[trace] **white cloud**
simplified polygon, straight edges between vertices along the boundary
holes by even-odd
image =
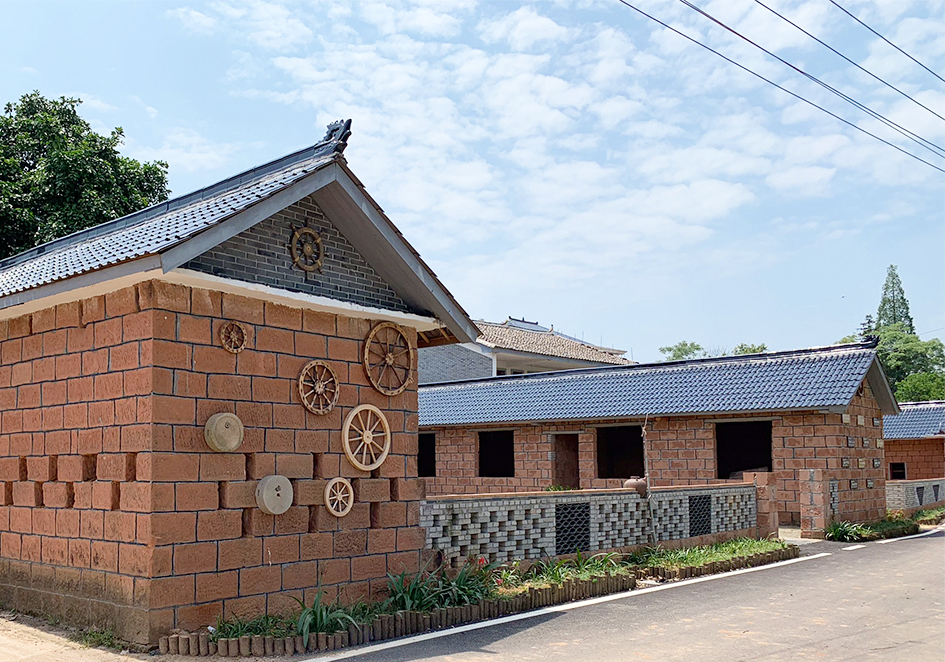
[[[166,134],[160,147],[151,147],[129,143],[129,149],[135,158],[143,160],[162,160],[168,163],[172,171],[195,172],[218,169],[228,164],[232,155],[239,149],[239,145],[227,143],[213,143],[192,129],[178,127],[171,130]]]
[[[772,187],[781,191],[789,191],[796,196],[825,195],[828,190],[827,186],[836,172],[836,168],[827,168],[819,166],[804,166],[802,167],[793,167],[773,172],[764,180]]]
[[[188,7],[183,7],[167,11],[167,15],[180,21],[183,26],[188,30],[195,33],[204,34],[212,34],[217,26],[217,20],[213,17]]]
[[[548,17],[540,15],[530,7],[526,6],[508,14],[494,19],[481,21],[477,27],[480,37],[487,43],[494,43],[501,40],[507,41],[514,51],[525,51],[540,42],[563,40],[569,35],[569,31]]]

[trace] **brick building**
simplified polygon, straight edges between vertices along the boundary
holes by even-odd
[[[0,605],[60,617],[67,622],[113,628],[124,639],[146,644],[172,628],[205,626],[220,617],[283,611],[294,597],[311,599],[317,585],[353,600],[383,585],[386,572],[416,568],[425,539],[418,518],[423,485],[416,479],[417,347],[475,339],[476,327],[351,174],[342,155],[350,131],[348,122],[333,124],[321,143],[196,192],[0,261]]]
[[[882,416],[899,411],[872,344],[850,344],[818,349],[503,377],[420,387],[420,468],[430,494],[532,491],[558,485],[573,488],[609,488],[621,486],[623,479],[648,473],[652,486],[695,485],[738,479],[746,472],[772,472],[776,475],[781,524],[800,523],[804,490],[819,492],[821,486],[811,486],[806,470],[824,470],[819,475],[837,518],[863,521],[880,517],[885,513]]]
[[[912,480],[945,478],[945,401],[900,403],[901,413],[895,416],[884,417],[884,425],[886,478],[893,480]]]

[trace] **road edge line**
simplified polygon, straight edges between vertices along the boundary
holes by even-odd
[[[945,530],[941,525],[932,530],[913,535],[874,541],[877,544],[885,544],[928,536]]]
[[[794,564],[800,562],[831,556],[830,551],[791,559],[769,564],[698,577],[641,589],[621,592],[599,597],[571,602],[512,615],[486,620],[442,630],[367,645],[332,655],[317,654],[313,656],[300,658],[298,662],[330,662],[354,657],[448,636],[550,614],[568,611],[579,608],[685,586]]]

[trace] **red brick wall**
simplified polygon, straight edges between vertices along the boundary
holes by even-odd
[[[823,469],[839,480],[842,516],[860,521],[879,518],[885,513],[884,486],[881,414],[866,382],[864,393],[854,397],[845,415],[801,411],[787,415],[778,413],[765,417],[772,420],[772,472],[776,475],[781,524],[800,523],[800,470]],[[593,421],[574,423],[524,425],[515,428],[516,474],[514,478],[482,478],[477,476],[477,432],[488,427],[425,429],[436,434],[437,476],[425,479],[428,494],[462,494],[536,490],[551,486],[554,473],[554,432],[578,433],[581,488],[620,488],[622,479],[598,479],[596,428],[605,425],[641,425],[643,420]],[[667,417],[650,418],[647,422],[647,449],[652,486],[707,484],[718,482],[715,448],[715,423],[766,415],[761,412],[749,416]],[[851,478],[860,482],[854,491],[849,487]],[[848,447],[848,437],[854,438],[854,447]],[[868,479],[873,481],[873,488],[865,487]]]
[[[362,344],[372,325],[370,321],[284,307],[259,300],[152,281],[114,293],[6,322],[0,326],[0,497],[0,564],[0,600],[18,608],[61,614],[70,621],[113,625],[121,637],[144,642],[174,627],[193,627],[214,622],[218,616],[253,615],[292,607],[291,596],[310,600],[317,585],[351,600],[382,587],[386,572],[417,567],[424,534],[418,525],[422,485],[416,478],[417,381],[396,397],[383,396],[369,385],[360,362]],[[392,451],[382,467],[371,474],[353,468],[342,453],[342,419],[352,407],[367,402],[384,410],[392,429]],[[326,416],[311,415],[299,402],[296,385],[301,365],[315,357],[329,361],[342,385],[338,406]],[[212,414],[224,411],[236,413],[245,425],[245,443],[236,453],[214,453],[203,441],[203,425]],[[292,508],[282,516],[266,516],[254,506],[256,480],[275,472],[291,478],[296,492]],[[351,478],[357,499],[349,516],[337,520],[321,505],[324,484],[337,475]],[[235,356],[219,346],[219,327],[227,320],[242,320],[249,331],[248,348]]]
[[[889,463],[901,462],[906,464],[906,480],[915,480],[945,477],[945,441],[941,438],[929,438],[925,439],[886,439],[885,444],[886,479],[889,479]]]

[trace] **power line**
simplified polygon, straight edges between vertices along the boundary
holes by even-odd
[[[901,90],[852,60],[786,17],[759,0],[753,0],[767,10],[793,26],[825,47],[846,61],[870,76],[934,115],[945,121],[943,116],[931,109]]]
[[[680,2],[743,40],[824,88],[850,103],[924,148],[940,157],[945,157],[945,148],[933,143],[896,123],[849,96],[794,65],[745,36],[697,6],[688,0],[680,0]]]
[[[889,40],[866,24],[850,12],[833,0],[830,0],[830,2],[871,32],[882,39],[888,44],[894,48],[943,82],[945,82],[943,78],[928,67],[920,62],[915,58],[894,44]]]
[[[789,90],[757,73],[706,45],[654,17],[624,0],[617,0],[622,4],[681,36],[688,40],[713,53],[730,63],[801,101],[820,110],[856,130],[861,132],[926,165],[940,172],[945,173],[945,169],[927,161],[847,120],[819,105]]]

